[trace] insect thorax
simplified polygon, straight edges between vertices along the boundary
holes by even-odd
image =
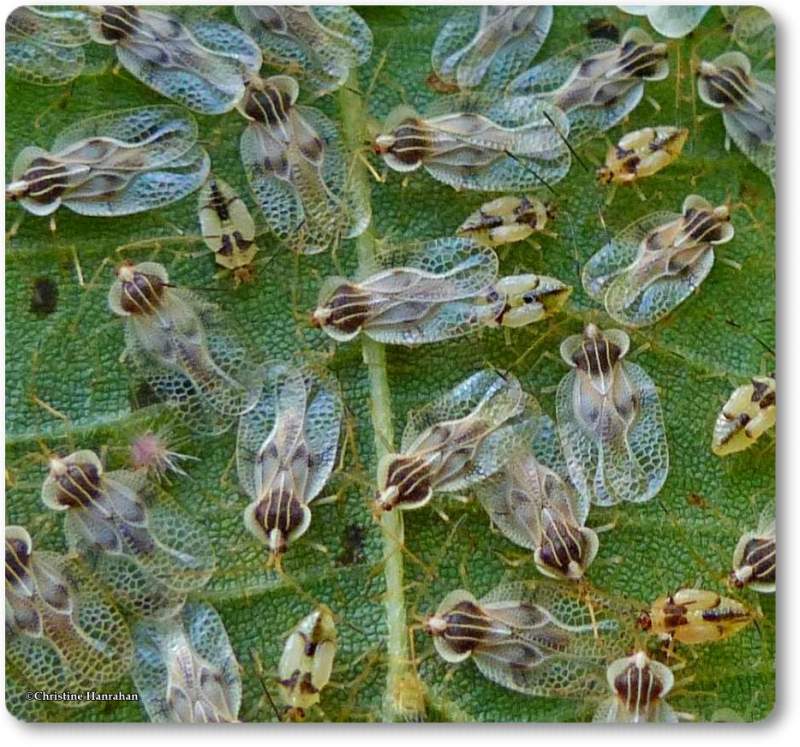
[[[120,305],[123,310],[131,314],[150,314],[160,305],[166,286],[165,282],[155,275],[135,270],[121,277],[121,288]]]
[[[593,377],[608,376],[616,364],[622,357],[622,351],[620,347],[603,336],[586,339],[571,358],[577,368]]]
[[[631,662],[624,670],[614,678],[613,687],[615,692],[629,712],[635,712],[649,708],[659,700],[663,692],[663,685],[660,679],[656,677],[650,666],[646,663],[642,666],[637,666],[637,662]]]
[[[403,504],[416,505],[426,501],[432,490],[432,472],[430,456],[398,455],[389,464],[386,475],[386,489],[383,493],[392,492],[392,497],[382,508],[389,510]]]
[[[64,467],[54,472],[54,478],[57,488],[55,499],[59,505],[71,508],[89,508],[103,500],[103,492],[101,483],[102,477],[96,465],[88,463],[61,463]]]
[[[99,18],[99,29],[101,36],[110,43],[116,43],[134,35],[140,25],[139,12],[135,6],[104,6]]]
[[[251,119],[267,126],[273,126],[286,123],[293,104],[290,93],[268,84],[261,87],[248,85],[242,107],[245,114]]]
[[[455,653],[462,654],[472,651],[493,633],[494,625],[491,619],[481,607],[470,601],[466,600],[461,602],[443,616],[444,627],[440,632],[432,631],[434,635],[439,635],[445,640]]]

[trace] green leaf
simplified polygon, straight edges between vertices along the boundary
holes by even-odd
[[[243,670],[243,720],[272,720],[259,679],[274,692],[272,680],[286,633],[318,599],[336,611],[340,641],[333,681],[313,718],[336,720],[380,720],[415,716],[402,702],[414,695],[409,630],[415,615],[431,611],[448,591],[462,586],[481,596],[504,578],[536,578],[532,559],[489,528],[488,518],[475,501],[466,506],[436,496],[447,522],[431,506],[376,525],[370,514],[377,455],[399,436],[409,408],[421,406],[482,366],[513,371],[552,417],[554,389],[566,371],[557,354],[559,342],[591,319],[608,326],[610,321],[580,289],[580,267],[612,234],[648,212],[678,209],[687,193],[699,193],[716,204],[731,199],[736,237],[718,251],[717,263],[700,291],[663,322],[632,334],[631,358],[644,368],[660,388],[671,455],[670,475],[658,498],[644,505],[591,511],[590,526],[615,525],[601,536],[600,552],[588,575],[591,585],[608,594],[648,603],[661,594],[696,583],[725,593],[724,579],[738,535],[756,523],[759,508],[775,496],[774,442],[767,436],[749,450],[720,460],[709,448],[715,416],[734,386],[774,365],[774,196],[770,181],[733,148],[727,151],[721,118],[694,98],[691,54],[713,58],[730,44],[717,7],[687,39],[669,42],[670,77],[646,87],[646,98],[610,139],[643,125],[676,124],[691,128],[685,153],[668,169],[641,183],[646,203],[632,190],[619,189],[610,207],[591,173],[575,163],[558,192],[557,236],[501,249],[502,270],[543,272],[576,286],[567,312],[542,324],[506,332],[500,330],[413,350],[357,342],[335,346],[306,323],[322,280],[330,274],[350,274],[368,261],[376,241],[448,236],[488,195],[456,192],[421,172],[374,181],[363,166],[368,139],[371,126],[401,101],[421,108],[438,95],[426,86],[432,45],[449,7],[390,7],[359,8],[375,34],[375,53],[347,88],[316,103],[341,124],[347,141],[360,152],[353,162],[356,178],[370,180],[373,220],[369,233],[325,256],[294,257],[263,232],[257,283],[235,289],[228,278],[216,279],[213,259],[199,240],[194,196],[163,210],[125,218],[91,219],[60,210],[54,235],[45,220],[27,216],[6,249],[7,522],[25,524],[40,549],[64,550],[60,517],[42,507],[39,494],[48,452],[86,447],[105,452],[109,469],[124,465],[131,436],[164,419],[158,406],[135,408],[142,395],[120,360],[123,328],[107,309],[105,295],[121,258],[162,261],[179,285],[219,289],[200,292],[224,306],[255,348],[275,358],[310,349],[323,358],[340,382],[349,413],[344,465],[329,486],[340,500],[315,509],[311,529],[286,555],[287,582],[265,568],[265,551],[244,529],[240,515],[246,503],[231,467],[236,434],[205,440],[185,434],[179,450],[201,459],[167,490],[209,533],[219,568],[202,596],[220,611]],[[747,721],[766,717],[774,704],[775,598],[743,591],[743,601],[764,611],[762,622],[721,643],[679,650],[686,661],[670,703],[702,720],[733,712]],[[125,72],[113,73],[110,49],[92,47],[95,65],[66,89],[33,87],[9,78],[6,103],[8,163],[26,145],[48,146],[64,126],[103,111],[164,102]],[[412,635],[431,720],[552,721],[590,719],[594,704],[526,697],[490,684],[469,661],[450,672],[418,629]],[[247,196],[237,145],[244,120],[234,112],[221,117],[197,117],[215,172]],[[539,61],[585,38],[584,22],[606,17],[623,29],[646,22],[610,8],[559,7]],[[145,720],[139,705],[128,703],[64,709],[51,705],[20,711],[23,717],[42,720]],[[44,277],[58,284],[58,308],[46,315],[31,311],[32,284]],[[607,145],[600,139],[581,148],[583,159],[596,166]],[[9,224],[22,215],[18,206],[8,205]],[[127,677],[119,688],[133,690]]]

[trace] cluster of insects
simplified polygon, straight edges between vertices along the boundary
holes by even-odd
[[[652,29],[597,26],[591,38],[537,62],[557,12],[550,5],[455,8],[434,41],[427,85],[436,95],[423,107],[399,104],[368,134],[373,161],[354,146],[316,100],[357,85],[355,71],[373,57],[372,31],[357,12],[346,6],[237,6],[233,23],[136,6],[94,6],[81,9],[21,7],[7,21],[8,72],[36,85],[65,85],[82,74],[88,44],[113,47],[116,64],[171,103],[115,110],[70,124],[45,148],[30,145],[16,155],[5,197],[35,216],[54,216],[62,205],[83,216],[109,218],[162,208],[195,194],[200,238],[235,285],[255,283],[257,262],[270,241],[296,254],[299,264],[361,236],[358,268],[320,279],[309,331],[333,345],[398,346],[409,348],[480,334],[523,335],[545,321],[573,316],[574,287],[559,277],[504,267],[505,245],[561,238],[550,229],[562,210],[554,188],[581,159],[578,151],[619,125],[625,129],[596,168],[598,203],[611,203],[615,189],[651,178],[681,158],[691,130],[654,114],[652,125],[631,131],[625,123],[653,85],[670,77],[670,40],[683,38],[701,23],[708,7],[624,8]],[[366,509],[389,537],[404,513],[428,507],[442,513],[443,496],[480,503],[499,538],[527,550],[541,578],[501,584],[481,598],[458,588],[425,613],[421,628],[448,667],[471,660],[486,680],[524,695],[590,702],[595,722],[672,722],[693,718],[668,704],[682,660],[677,649],[725,640],[758,621],[760,613],[740,592],[775,593],[777,532],[771,503],[734,547],[725,596],[709,588],[660,589],[654,601],[630,602],[592,585],[587,573],[600,552],[603,529],[589,519],[592,507],[629,511],[658,497],[670,474],[670,447],[658,382],[636,360],[630,334],[668,318],[675,323],[712,272],[716,248],[735,240],[731,203],[718,204],[688,188],[677,212],[651,211],[605,241],[579,268],[581,291],[609,317],[582,315],[582,332],[561,336],[560,357],[566,371],[548,401],[540,403],[513,372],[486,366],[408,412],[398,445],[386,434]],[[220,616],[202,597],[219,563],[203,528],[169,496],[170,479],[191,478],[191,463],[162,434],[148,431],[133,440],[125,469],[108,469],[106,454],[85,449],[50,455],[40,501],[62,519],[65,553],[37,550],[28,528],[6,527],[7,660],[10,674],[32,690],[96,688],[129,672],[150,721],[237,722],[242,704],[242,667]],[[162,262],[119,261],[106,291],[109,314],[118,317],[130,379],[145,384],[179,426],[204,439],[236,430],[235,474],[244,497],[240,529],[262,547],[265,571],[285,579],[283,557],[301,547],[342,455],[347,405],[333,370],[305,353],[279,359],[255,349],[229,313],[203,290],[181,284]],[[727,139],[775,184],[775,87],[754,54],[770,44],[770,20],[743,9],[728,12],[734,51],[693,62],[694,87],[709,116],[720,110]],[[421,241],[373,241],[368,180],[353,175],[384,168],[409,177],[420,169],[451,189],[494,193],[447,235]],[[323,691],[335,675],[338,612],[317,601],[288,633],[272,684],[262,683],[279,720],[321,716]],[[709,434],[710,450],[720,458],[749,448],[775,425],[775,376],[754,374],[725,401]],[[243,119],[238,151],[255,210],[213,164],[193,113],[219,116],[235,110]]]

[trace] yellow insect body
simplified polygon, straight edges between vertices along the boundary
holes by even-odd
[[[572,291],[572,287],[553,277],[530,274],[501,277],[493,287],[494,293],[488,295],[487,300],[491,303],[495,294],[499,295],[504,301],[503,307],[491,317],[486,317],[481,321],[488,326],[502,326],[512,328],[522,327],[554,315],[564,306]]]
[[[523,241],[535,232],[543,231],[549,220],[553,217],[552,206],[547,205],[537,198],[528,196],[518,197],[509,195],[487,202],[469,216],[456,231],[458,235],[469,237],[482,244],[493,247]]]
[[[598,181],[603,184],[629,184],[654,174],[671,164],[681,153],[689,134],[688,129],[669,126],[646,127],[624,135],[617,145],[611,146],[607,152],[605,165],[596,170]]]
[[[216,264],[231,271],[238,282],[247,282],[252,279],[251,264],[258,250],[255,241],[255,226],[254,221],[245,203],[229,184],[211,175],[199,193],[198,208],[201,230],[205,243],[215,255]]]
[[[329,683],[337,647],[336,629],[332,612],[326,605],[320,605],[317,609],[301,620],[287,638],[279,665],[279,683],[282,698],[287,707],[287,715],[294,720],[302,720],[309,709],[320,701],[320,691]]]
[[[712,451],[719,456],[723,456],[747,449],[767,431],[776,425],[776,381],[774,377],[753,377],[750,383],[737,388],[723,407],[716,421],[712,442]]]
[[[649,610],[641,614],[638,621],[641,628],[661,637],[673,639],[685,644],[692,645],[718,641],[730,637],[753,622],[753,614],[737,601],[721,596],[715,592],[697,589],[681,589],[671,595],[658,597]]]

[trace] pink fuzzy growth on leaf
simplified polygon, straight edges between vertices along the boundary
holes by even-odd
[[[137,470],[146,470],[153,473],[159,479],[165,479],[169,471],[185,476],[187,474],[180,465],[180,461],[186,459],[196,460],[197,458],[170,450],[166,438],[160,434],[149,431],[135,438],[131,444],[130,451],[130,457],[133,468]]]

